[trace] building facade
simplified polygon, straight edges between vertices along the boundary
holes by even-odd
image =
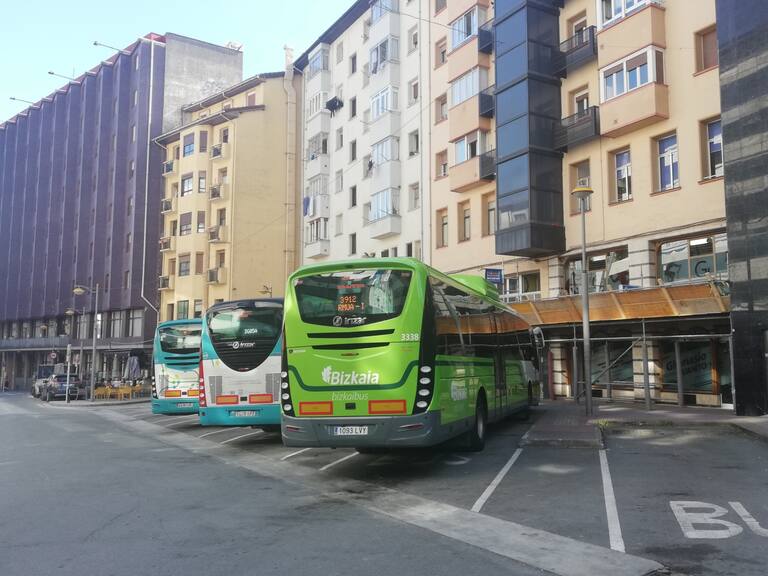
[[[90,345],[94,329],[98,338],[96,366],[101,376],[119,375],[129,351],[149,351],[157,317],[158,217],[162,186],[160,149],[151,141],[178,121],[178,98],[193,101],[242,79],[242,53],[173,34],[149,34],[0,125],[0,294],[0,354],[4,378],[17,387],[28,385],[38,364],[64,362],[67,345],[87,351],[71,359],[88,373],[91,365]],[[85,286],[86,295],[73,295],[74,286]],[[93,314],[97,291],[99,316]]]
[[[297,251],[298,155],[297,113],[301,91],[300,75],[293,75],[293,62],[289,59],[286,72],[257,75],[207,98],[183,107],[185,121],[183,125],[159,137],[157,141],[166,151],[162,170],[165,192],[161,201],[162,223],[160,243],[161,265],[159,284],[161,320],[199,318],[209,305],[227,300],[268,296],[282,296],[287,276],[295,268]]]
[[[303,71],[303,135],[302,262],[307,263],[356,257],[393,256],[430,257],[424,239],[425,193],[429,188],[429,167],[427,155],[423,153],[423,126],[428,124],[430,107],[423,94],[427,72],[427,55],[422,43],[428,14],[426,1],[384,0],[359,0],[297,60],[297,68]]]

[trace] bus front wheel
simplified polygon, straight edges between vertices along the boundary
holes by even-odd
[[[469,434],[469,450],[478,452],[484,449],[487,424],[487,409],[484,395],[482,394],[478,396],[475,414],[475,420],[473,428]]]

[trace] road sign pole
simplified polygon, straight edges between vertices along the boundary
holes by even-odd
[[[69,404],[70,402],[70,375],[71,353],[71,344],[67,344],[66,361],[67,365],[66,386],[66,403]]]

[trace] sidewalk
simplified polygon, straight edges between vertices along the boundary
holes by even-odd
[[[148,397],[146,398],[139,398],[127,400],[96,400],[93,402],[86,400],[81,400],[73,401],[68,404],[64,401],[48,402],[43,402],[43,403],[56,408],[97,408],[105,406],[120,406],[145,403],[149,403],[152,399]]]
[[[656,403],[651,411],[646,411],[641,403],[621,402],[608,402],[595,399],[594,405],[594,416],[590,419],[586,419],[584,403],[576,404],[573,400],[561,399],[553,401],[544,401],[538,411],[539,415],[531,429],[522,441],[522,445],[532,445],[576,447],[602,447],[602,437],[599,426],[606,424],[625,424],[639,426],[686,426],[729,425],[737,427],[765,440],[768,440],[768,416],[754,417],[737,416],[731,411],[716,408],[684,407]]]

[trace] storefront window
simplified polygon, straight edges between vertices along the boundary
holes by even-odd
[[[601,292],[611,290],[618,290],[623,285],[629,285],[629,263],[627,249],[620,249],[609,253],[588,255],[588,278],[589,292]],[[566,286],[570,294],[580,294],[582,281],[582,264],[579,258],[568,263],[567,270]]]
[[[610,382],[633,384],[633,363],[631,345],[631,341],[618,342],[596,342],[592,344],[591,351],[592,359],[591,363],[592,379],[595,384]],[[610,369],[606,369],[610,364]]]
[[[713,371],[712,344],[708,341],[698,341],[694,342],[681,342],[680,345],[683,385],[684,390],[701,393],[713,393]],[[662,342],[661,346],[663,373],[663,384],[665,388],[677,389],[677,368],[675,354],[675,347],[673,342]]]
[[[721,280],[728,280],[728,251],[726,235],[722,233],[714,236],[680,240],[661,244],[659,251],[658,279],[663,283],[668,283],[701,278],[713,278]]]

